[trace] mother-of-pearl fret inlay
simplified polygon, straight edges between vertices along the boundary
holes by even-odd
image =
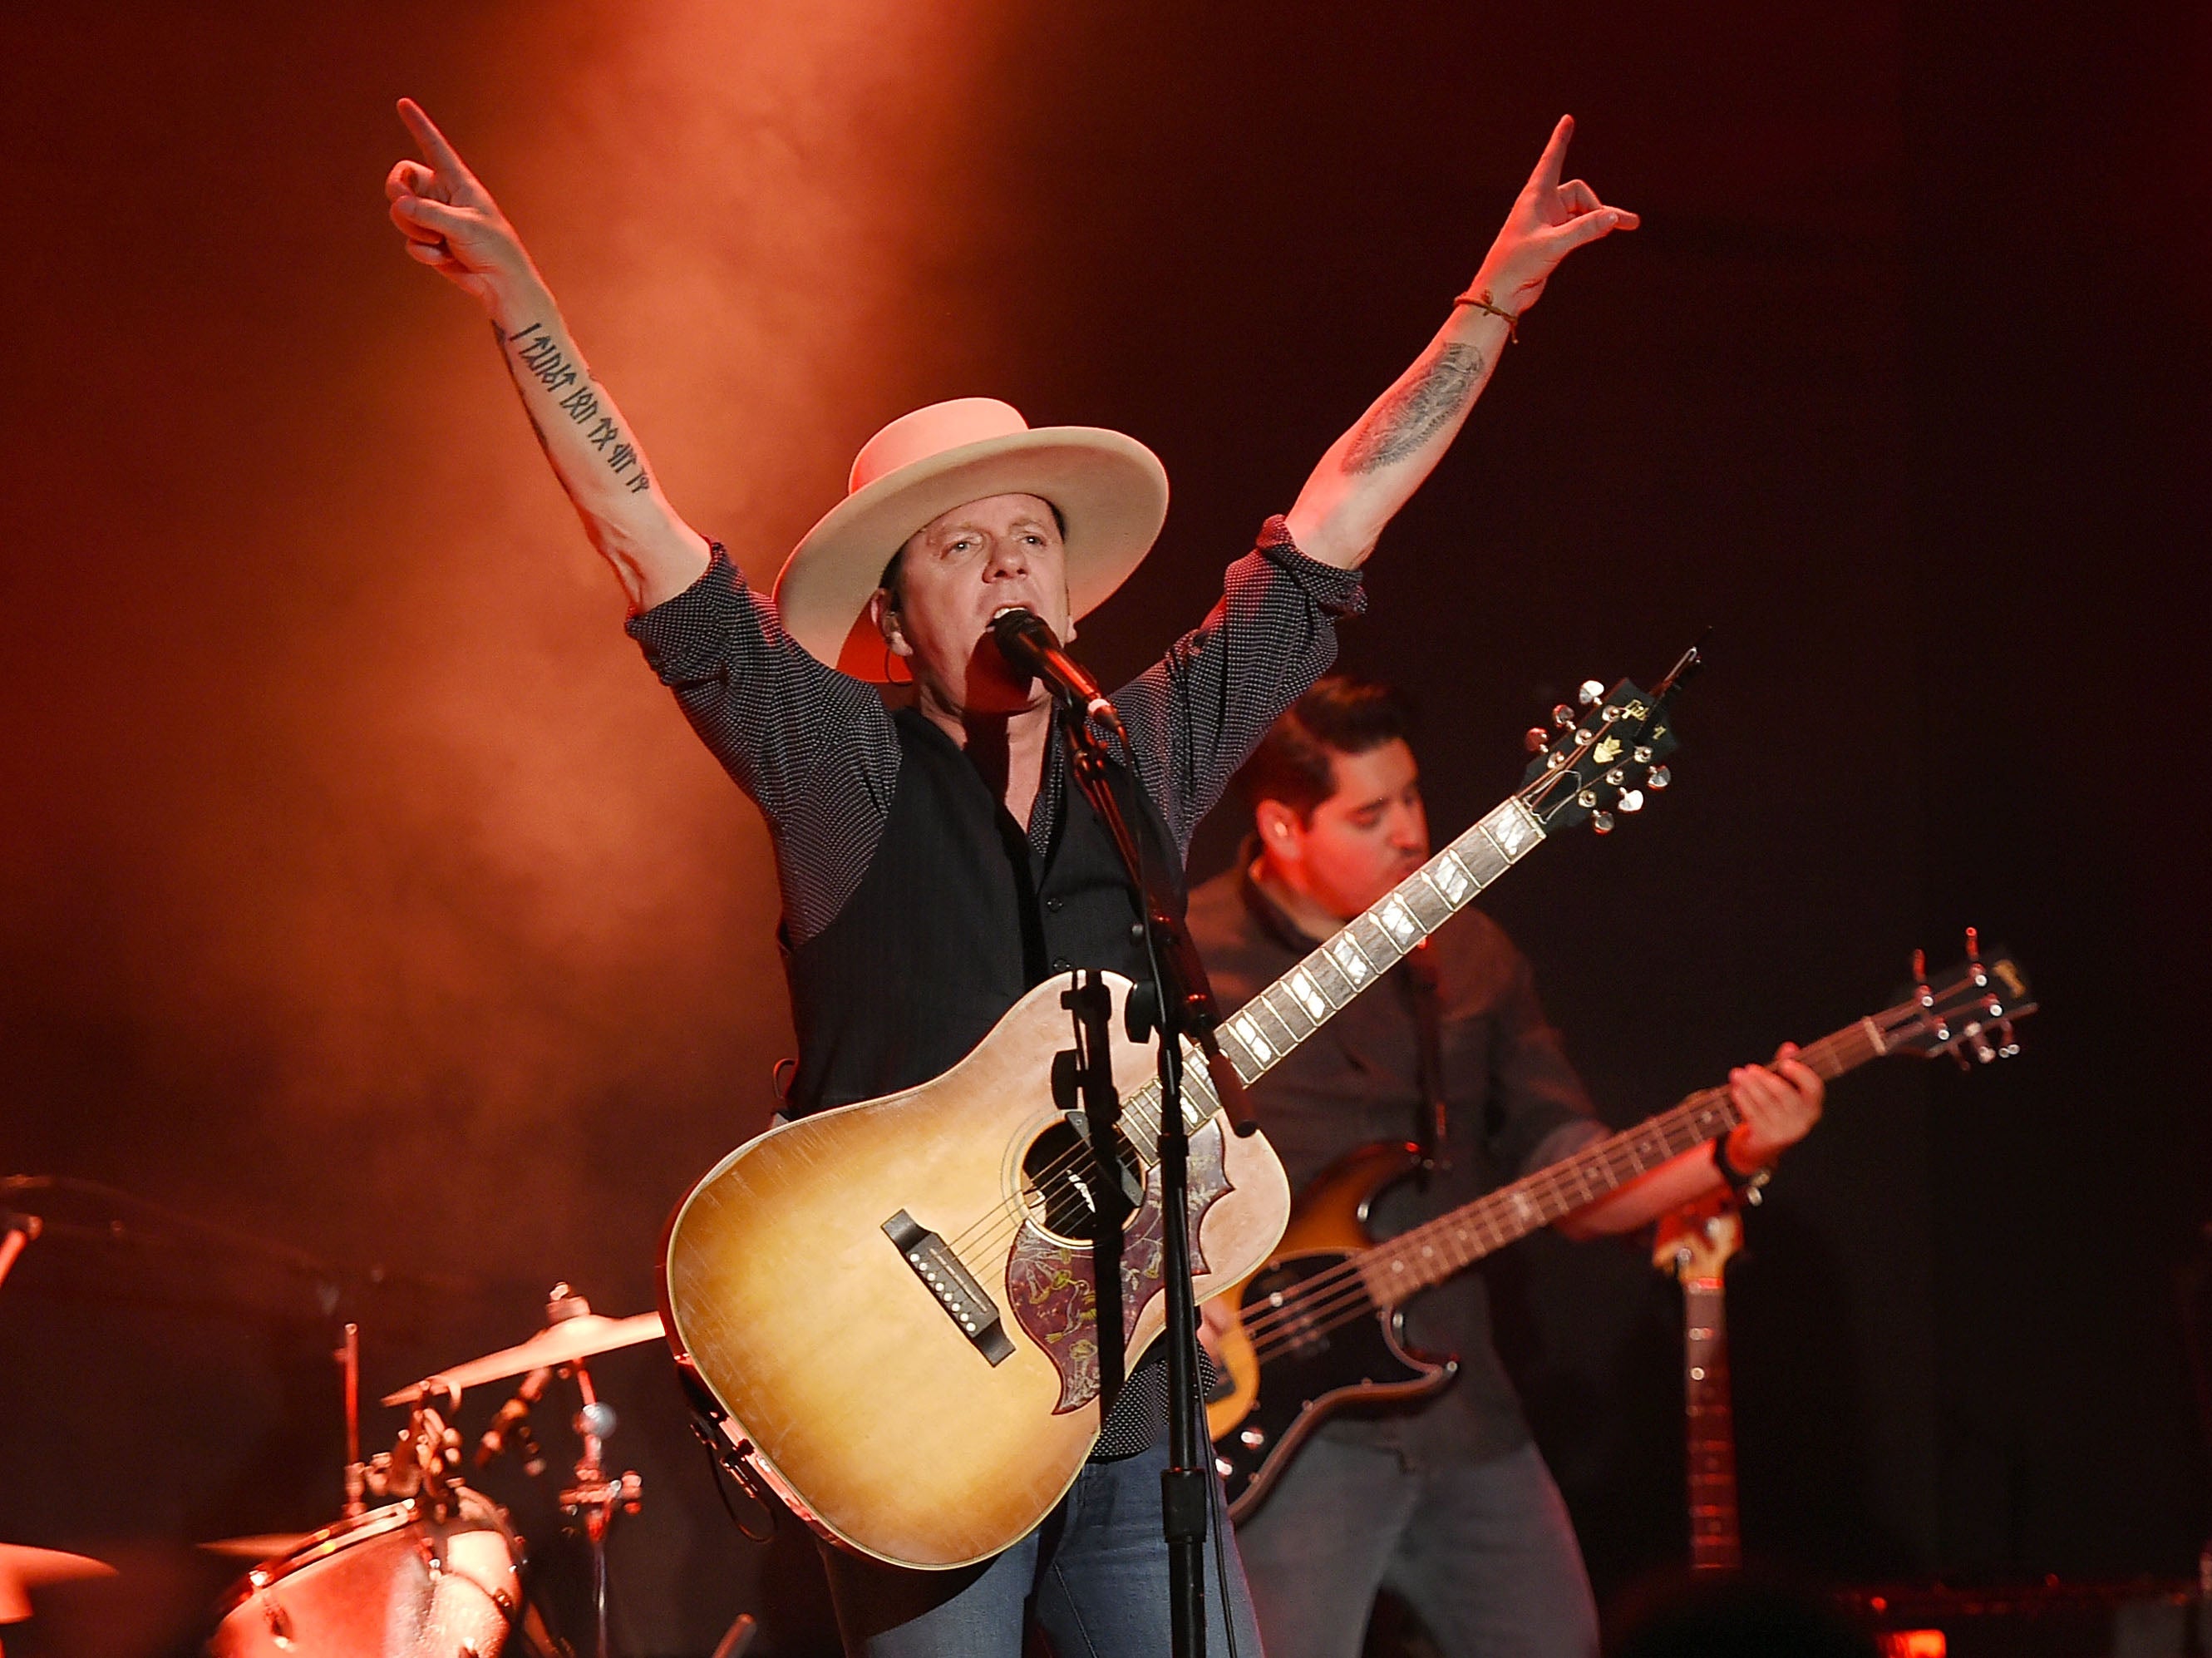
[[[1471,881],[1465,868],[1453,852],[1447,850],[1436,860],[1436,882],[1447,899],[1456,904],[1467,893]]]
[[[1287,981],[1292,993],[1312,1017],[1318,1021],[1327,1016],[1330,1010],[1329,1005],[1306,972],[1302,968],[1294,972]]]
[[[1371,971],[1371,966],[1364,953],[1347,932],[1339,935],[1331,947],[1332,952],[1340,968],[1355,985],[1364,982]]]
[[[1242,1014],[1231,1022],[1231,1027],[1250,1054],[1263,1065],[1273,1058],[1272,1045],[1261,1033],[1256,1024],[1249,1014]]]
[[[1506,802],[1482,820],[1482,826],[1501,849],[1511,856],[1516,856],[1534,840],[1539,832],[1534,817],[1517,799]]]
[[[1381,912],[1382,919],[1397,938],[1402,941],[1418,932],[1418,924],[1403,903],[1394,894],[1384,905]]]

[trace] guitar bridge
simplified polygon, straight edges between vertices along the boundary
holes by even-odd
[[[1003,1329],[1000,1310],[987,1291],[959,1260],[939,1234],[922,1227],[902,1209],[882,1224],[882,1230],[899,1250],[919,1280],[932,1292],[950,1318],[994,1367],[1014,1354],[1015,1348]]]

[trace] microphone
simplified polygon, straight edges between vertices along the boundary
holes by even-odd
[[[1068,656],[1048,625],[1026,607],[1009,607],[994,615],[989,627],[1000,654],[1011,667],[1043,682],[1061,704],[1079,710],[1115,736],[1125,736],[1117,711],[1087,671]]]
[[[541,1367],[529,1373],[511,1399],[501,1406],[480,1439],[474,1460],[479,1468],[487,1466],[506,1448],[510,1438],[527,1451],[535,1451],[526,1421],[531,1410],[543,1394],[551,1375],[551,1367]]]

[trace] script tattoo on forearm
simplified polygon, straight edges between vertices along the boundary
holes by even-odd
[[[561,349],[542,324],[533,323],[510,336],[494,329],[519,376],[537,380],[556,399],[554,407],[577,426],[586,428],[586,439],[630,493],[641,493],[651,488],[651,481],[635,446],[627,441],[618,424],[605,411],[588,376]]]
[[[1465,408],[1484,371],[1485,360],[1479,348],[1455,341],[1442,347],[1410,381],[1394,389],[1363,423],[1343,455],[1342,468],[1351,473],[1370,472],[1414,454]]]

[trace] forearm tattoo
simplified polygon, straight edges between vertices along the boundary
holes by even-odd
[[[518,379],[536,379],[556,400],[554,407],[578,426],[586,428],[586,440],[630,493],[641,493],[651,488],[651,481],[635,446],[627,441],[617,422],[605,411],[586,374],[567,357],[541,324],[534,323],[510,336],[495,327],[494,332]],[[538,424],[533,410],[532,418],[534,428]]]
[[[1484,372],[1485,360],[1480,349],[1462,342],[1452,342],[1438,350],[1411,380],[1393,389],[1358,428],[1340,462],[1346,472],[1370,472],[1414,454],[1466,408]]]

